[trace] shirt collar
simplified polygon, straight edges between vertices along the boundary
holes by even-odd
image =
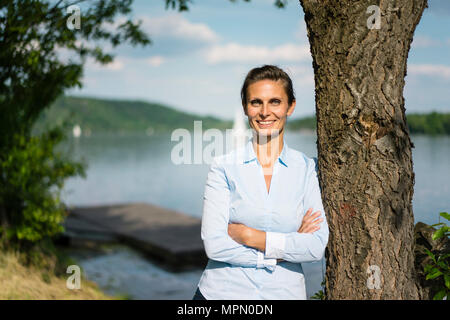
[[[257,159],[253,146],[253,139],[250,139],[247,143],[245,148],[244,159],[243,163],[248,163],[252,161]],[[284,138],[283,141],[283,147],[278,159],[281,163],[287,167],[288,165],[287,161],[288,153],[288,146]]]

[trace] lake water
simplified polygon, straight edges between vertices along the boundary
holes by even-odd
[[[95,136],[70,138],[66,146],[72,150],[75,159],[85,158],[88,163],[86,179],[74,178],[67,181],[62,198],[67,204],[76,206],[112,204],[128,202],[147,202],[197,217],[201,217],[203,190],[209,168],[209,164],[189,164],[175,165],[171,160],[171,150],[178,142],[172,142],[169,135],[139,135]],[[89,279],[96,281],[103,288],[111,293],[129,294],[133,299],[190,299],[198,282],[202,270],[196,270],[184,273],[171,273],[160,268],[131,249],[119,246],[103,254],[84,257],[74,253]],[[417,135],[411,137],[415,147],[413,151],[415,182],[413,205],[415,220],[431,224],[438,222],[438,212],[450,211],[450,136],[433,137]],[[285,137],[289,147],[303,152],[310,157],[316,157],[316,135],[312,133],[286,132]],[[324,266],[323,262],[303,265],[307,281],[307,293],[309,297],[319,290]]]

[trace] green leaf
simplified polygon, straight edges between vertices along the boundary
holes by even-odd
[[[445,285],[447,288],[448,289],[450,289],[450,276],[448,275],[444,275]]]
[[[310,299],[315,300],[324,300],[325,298],[323,291],[324,290],[320,290],[312,296],[311,295]]]
[[[446,212],[441,212],[440,215],[441,216],[450,221],[450,214]]]
[[[443,289],[441,290],[437,293],[434,295],[433,300],[443,300],[443,299],[446,295],[446,291],[447,290]]]
[[[445,261],[440,259],[442,258],[439,256],[437,263],[438,266],[443,269],[448,268],[448,267]]]
[[[444,223],[440,222],[442,223],[437,223],[430,226],[433,227],[444,225],[446,224]]]
[[[432,237],[432,240],[436,240],[444,236],[445,232],[446,233],[448,229],[448,227],[444,226],[446,227],[443,227],[439,229],[435,232],[434,233]]]
[[[426,248],[424,248],[424,249],[428,256],[430,256],[432,260],[436,263],[436,259],[434,254],[429,250]]]
[[[424,272],[426,273],[430,273],[433,268],[433,265],[429,264],[428,264],[424,266]]]
[[[426,280],[429,280],[434,279],[438,277],[443,274],[441,271],[435,268],[434,267],[433,271],[426,276]]]

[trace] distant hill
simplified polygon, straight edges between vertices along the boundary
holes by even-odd
[[[202,129],[216,128],[220,130],[231,129],[233,125],[232,121],[226,121],[210,116],[202,116],[180,111],[163,104],[133,100],[117,100],[67,96],[61,96],[51,107],[43,112],[34,127],[32,132],[41,132],[45,127],[62,124],[63,120],[68,119],[70,129],[77,124],[81,127],[83,133],[147,133],[151,134],[155,133],[170,132],[177,128],[185,128],[193,131],[194,120],[202,120]],[[411,134],[450,134],[450,113],[431,112],[427,114],[407,114],[407,121]],[[311,116],[287,121],[287,129],[291,131],[302,130],[316,130],[316,116]]]
[[[311,131],[312,130],[316,131],[316,117],[314,116],[308,116],[310,117],[305,117],[298,119],[292,120],[294,119],[288,119],[286,125],[286,129],[294,131],[297,130],[307,130]]]
[[[431,112],[424,114],[414,113],[406,115],[407,119],[407,123],[411,134],[445,135],[450,135],[450,113]],[[312,116],[294,120],[288,120],[287,125],[287,129],[292,130],[316,130],[316,120],[315,116]]]
[[[45,127],[62,124],[65,119],[68,119],[71,128],[78,123],[83,132],[89,131],[91,133],[143,133],[148,132],[152,133],[169,132],[177,128],[185,128],[189,130],[193,130],[194,120],[202,120],[202,129],[214,128],[223,129],[232,128],[232,122],[223,120],[209,116],[201,116],[180,111],[162,104],[141,101],[123,100],[114,100],[67,96],[62,96],[56,100],[54,104],[48,109],[44,111],[33,128],[33,132],[41,132]]]

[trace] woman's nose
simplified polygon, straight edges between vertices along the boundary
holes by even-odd
[[[268,104],[263,104],[262,108],[261,109],[261,116],[264,116],[265,117],[269,115],[270,113],[269,107]]]

